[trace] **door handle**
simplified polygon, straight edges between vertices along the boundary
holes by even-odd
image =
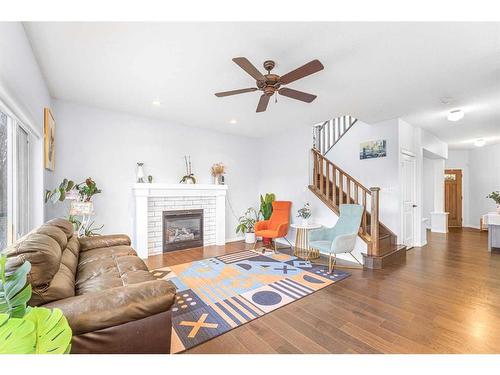
[[[413,203],[412,207],[415,208],[418,206],[414,204]]]

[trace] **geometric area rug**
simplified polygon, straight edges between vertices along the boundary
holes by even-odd
[[[335,270],[333,274],[328,273],[327,267],[315,264],[288,254],[248,250],[158,269],[150,271],[155,277],[172,281],[177,286],[177,295],[172,311],[172,328],[171,353],[178,353],[218,336],[228,331],[299,299],[349,276],[348,272]]]

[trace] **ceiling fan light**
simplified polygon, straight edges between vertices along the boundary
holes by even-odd
[[[450,121],[455,122],[460,120],[464,117],[464,113],[462,110],[458,109],[456,110],[450,111],[447,116],[447,119]]]
[[[478,138],[474,140],[474,144],[476,147],[480,147],[484,146],[486,142],[484,138]]]

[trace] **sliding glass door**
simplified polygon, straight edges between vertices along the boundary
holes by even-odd
[[[12,242],[27,233],[30,228],[30,176],[30,143],[31,135],[21,123],[15,120],[13,116],[7,114],[0,109],[0,251]]]

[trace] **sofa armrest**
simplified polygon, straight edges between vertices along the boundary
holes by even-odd
[[[80,246],[80,251],[85,251],[97,248],[116,246],[123,245],[130,246],[131,242],[130,238],[124,234],[115,234],[113,235],[101,235],[97,236],[83,237],[79,238]]]
[[[42,306],[48,308],[60,308],[65,315],[75,335],[81,334],[115,326],[147,317],[169,310],[174,303],[176,291],[175,286],[170,281],[160,280],[153,280],[110,289],[67,298],[52,302]]]

